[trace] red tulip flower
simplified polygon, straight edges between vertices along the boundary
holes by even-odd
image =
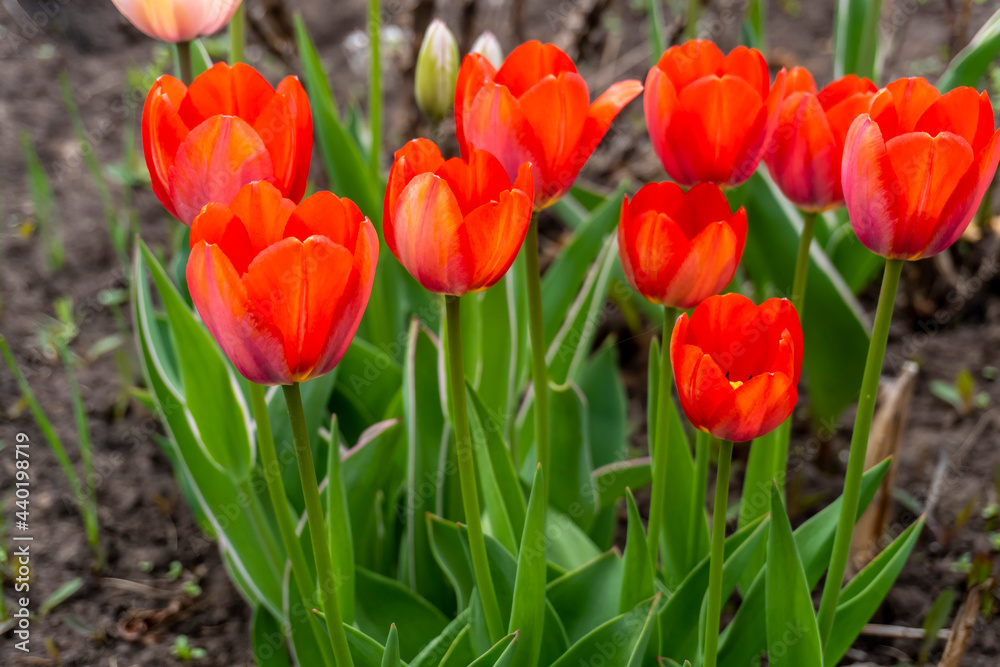
[[[484,150],[471,150],[467,159],[453,158],[445,162],[436,144],[426,139],[417,139],[409,142],[395,154],[386,192],[383,231],[386,245],[412,276],[430,291],[443,294],[460,295],[485,289],[499,281],[516,258],[529,226],[534,194],[530,164],[522,164],[512,185],[500,161]]]
[[[747,233],[746,213],[743,207],[733,214],[724,193],[713,184],[699,184],[686,193],[675,183],[651,183],[640,189],[631,202],[627,198],[623,201],[618,236],[620,259],[626,277],[630,284],[646,298],[655,303],[682,309],[692,308],[724,288],[731,280],[742,255]]]
[[[772,298],[757,306],[740,294],[730,293],[722,296],[711,296],[699,305],[690,317],[685,313],[678,318],[670,342],[671,362],[682,408],[694,426],[718,438],[738,442],[752,440],[773,430],[790,416],[796,402],[803,352],[803,337],[797,313],[789,300]]]
[[[644,97],[644,112],[651,142],[668,175],[679,184],[688,186],[701,182],[709,182],[726,187],[738,185],[750,177],[761,160],[775,127],[776,111],[784,86],[784,71],[780,72],[772,87],[766,62],[759,51],[740,46],[725,56],[714,43],[706,40],[693,40],[667,49],[647,76]]]
[[[552,204],[568,191],[580,170],[606,134],[615,116],[643,90],[640,82],[632,80],[617,82],[591,104],[588,86],[570,58],[556,46],[533,41],[517,47],[497,70],[484,56],[474,53],[466,56],[459,71],[455,101],[455,115],[457,136],[464,156],[468,157],[468,146],[489,151],[498,158],[512,181],[516,178],[522,164],[531,161],[535,187],[535,206],[540,209]]]
[[[373,226],[352,201],[319,191],[297,206],[270,183],[262,181],[245,185],[228,206],[212,201],[194,220],[191,231],[191,252],[187,267],[187,279],[193,303],[210,331],[239,371],[254,383],[271,385],[299,383],[329,372],[341,359],[353,339],[370,296],[378,254],[378,239]]]
[[[769,172],[786,197],[806,212],[819,212],[835,208],[843,203],[843,191],[841,183],[841,165],[847,132],[855,118],[868,110],[878,88],[870,80],[851,74],[836,80],[818,92],[812,76],[805,68],[797,67],[789,71],[785,82],[784,97],[778,108],[777,126],[766,160]]]
[[[189,226],[205,204],[212,202],[229,203],[245,184],[255,181],[267,181],[275,185],[284,196],[296,202],[300,201],[305,191],[312,150],[312,119],[305,91],[295,77],[286,77],[275,90],[255,69],[243,64],[229,65],[218,63],[195,79],[189,87],[170,75],[160,76],[146,98],[142,122],[144,153],[154,192],[163,205],[177,218]]]
[[[847,136],[842,171],[844,194],[852,225],[860,241],[875,253],[888,258],[914,260],[935,255],[954,243],[968,226],[994,176],[1000,157],[1000,132],[995,131],[993,111],[987,93],[961,86],[943,95],[923,78],[909,78],[892,82],[873,99],[870,112],[856,118]]]

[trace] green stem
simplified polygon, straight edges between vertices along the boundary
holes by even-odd
[[[180,80],[186,85],[190,85],[193,80],[193,72],[191,50],[191,41],[184,41],[176,43],[177,57],[177,69]]]
[[[323,515],[323,510],[316,478],[316,473],[298,383],[282,385],[291,423],[300,479],[302,486],[308,524],[324,610],[326,623],[338,667],[354,667],[343,625],[337,592],[337,582],[334,577],[332,563]]]
[[[535,406],[535,434],[537,461],[541,464],[545,483],[544,494],[547,503],[549,484],[551,477],[550,471],[548,386],[545,339],[541,295],[541,284],[539,263],[538,214],[534,213],[524,243],[526,283],[529,311],[529,331],[533,365],[532,372]]]
[[[840,516],[829,569],[825,583],[818,616],[819,627],[824,646],[829,639],[842,585],[857,515],[861,483],[867,451],[868,441],[895,298],[904,260],[887,259],[867,358],[863,377],[851,445]]]
[[[710,574],[706,623],[704,667],[716,667],[718,642],[722,600],[722,582],[729,479],[733,445],[731,441],[721,440],[713,512],[713,522],[710,563]]]
[[[264,477],[275,514],[280,534],[291,563],[293,577],[304,604],[312,608],[317,606],[312,588],[313,578],[308,567],[304,552],[296,532],[295,521],[288,502],[280,467],[277,457],[267,407],[264,387],[255,383],[249,383],[252,407],[257,429],[258,443],[262,460]],[[331,645],[323,640],[324,631],[319,625],[316,615],[309,613],[310,624],[324,657],[325,665],[334,665]]]
[[[805,295],[809,264],[809,252],[814,233],[817,214],[810,212],[803,212],[803,224],[797,256],[793,281],[791,300],[801,319],[804,307]]]
[[[711,448],[715,438],[709,434],[699,430],[696,435],[695,478],[692,493],[692,499],[688,538],[687,566],[692,569],[697,562],[697,555],[700,527],[705,517],[705,498],[707,487],[708,470]]]
[[[484,612],[488,632],[492,642],[498,641],[504,634],[501,614],[490,572],[482,526],[476,479],[475,464],[467,408],[465,379],[461,332],[460,298],[452,296],[445,296],[447,328],[447,356],[448,374],[452,399],[452,423],[454,428],[463,507],[467,523],[469,542],[474,574]]]
[[[379,15],[380,11],[380,0],[369,0],[369,10],[368,27],[370,48],[369,119],[371,135],[370,168],[372,177],[377,183],[380,178],[381,124],[381,116],[382,96],[381,92],[380,27]]]
[[[684,34],[685,39],[694,39],[697,35],[697,23],[701,8],[701,0],[688,0],[686,19]]]
[[[668,445],[669,421],[672,381],[672,375],[669,351],[669,340],[676,315],[676,309],[664,306],[664,320],[660,361],[657,416],[655,442],[651,443],[652,453],[652,470],[653,474],[650,509],[648,523],[648,538],[650,559],[655,573],[658,565],[660,544],[660,534],[666,511],[665,503],[669,450]]]
[[[228,29],[230,41],[230,65],[245,61],[246,23],[246,5],[242,3],[230,21]]]

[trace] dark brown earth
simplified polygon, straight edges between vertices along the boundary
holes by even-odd
[[[133,399],[121,415],[114,408],[122,383],[112,354],[82,361],[79,375],[94,441],[102,540],[109,554],[107,568],[95,574],[79,516],[69,499],[67,484],[5,367],[0,372],[0,472],[0,497],[8,527],[12,521],[13,442],[20,431],[31,437],[33,564],[32,598],[39,601],[70,579],[82,578],[84,587],[45,618],[34,621],[30,657],[15,650],[9,634],[0,640],[0,664],[106,667],[175,665],[170,649],[181,634],[208,653],[201,665],[249,666],[248,610],[228,581],[215,546],[205,538],[181,500],[168,463],[152,437],[160,431],[154,419]],[[97,299],[101,291],[123,287],[122,270],[108,240],[101,205],[78,151],[58,89],[57,74],[66,69],[101,164],[121,160],[122,139],[142,97],[126,93],[124,68],[147,69],[160,48],[125,23],[108,0],[4,0],[0,14],[0,243],[0,328],[75,460],[77,452],[68,387],[59,362],[44,356],[37,333],[59,297],[70,296],[83,320],[72,350],[82,357],[95,342],[117,331],[112,312]],[[1000,366],[1000,295],[996,235],[988,233],[978,245],[953,252],[959,286],[951,286],[930,261],[914,265],[905,275],[890,344],[890,359],[916,358],[921,365],[896,486],[923,505],[938,478],[931,521],[906,569],[873,622],[918,627],[941,590],[955,589],[957,607],[967,588],[960,566],[964,554],[981,554],[992,568],[997,554],[989,539],[997,520],[983,519],[983,509],[998,500],[995,479],[1000,461],[1000,382],[983,377],[987,366]],[[443,2],[385,0],[384,23],[403,29],[399,43],[386,49],[386,148],[430,130],[414,113],[409,76],[413,48],[427,22],[437,13],[455,28],[464,50],[484,26],[496,31],[507,51],[519,37],[556,41],[578,59],[592,89],[601,90],[620,78],[645,76],[648,60],[642,2],[611,0],[526,1],[520,29],[515,27],[509,3]],[[968,2],[889,2],[883,27],[894,29],[886,77],[940,72],[947,50],[963,43],[997,7],[997,2],[972,2],[967,30],[955,29],[947,8]],[[771,2],[768,57],[773,66],[806,64],[821,84],[831,77],[832,0],[805,2]],[[364,2],[287,1],[289,10],[303,10],[341,102],[363,99],[366,79],[349,35],[364,28]],[[644,133],[640,105],[632,104],[582,176],[600,186],[662,179],[663,174]],[[796,521],[839,492],[852,415],[845,415],[821,449],[796,463],[790,485]],[[28,131],[53,182],[57,223],[66,247],[66,267],[49,273],[38,236],[22,231],[33,214],[18,134]],[[294,65],[283,21],[261,18],[265,0],[249,2],[258,29],[251,34],[248,58],[275,80],[287,70],[278,53]],[[964,417],[929,391],[930,380],[952,380],[962,368],[970,370],[991,404]],[[911,664],[919,649],[919,641],[863,637],[846,663]],[[165,247],[174,226],[147,188],[137,188],[134,201],[142,236],[154,246]],[[1000,635],[995,624],[980,617],[963,665],[985,667],[1000,664]],[[621,344],[627,381],[637,417],[641,419],[647,335]],[[715,1],[707,11],[706,33],[727,49],[736,42],[739,24],[733,3]],[[911,511],[896,502],[890,521],[903,526],[914,518]],[[547,251],[558,242],[561,229],[553,221],[545,225]],[[792,445],[805,444],[812,435],[803,416]],[[929,325],[938,308],[952,308],[944,326]],[[187,580],[197,580],[203,592],[195,598],[181,590]],[[172,561],[180,561],[184,574],[174,582],[166,577]],[[871,311],[873,292],[862,300]],[[980,272],[978,283],[962,282]]]

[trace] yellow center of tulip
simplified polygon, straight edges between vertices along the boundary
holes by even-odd
[[[730,383],[733,389],[737,389],[744,384],[740,381],[730,381]]]

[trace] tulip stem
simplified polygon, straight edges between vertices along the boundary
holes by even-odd
[[[267,408],[264,386],[250,382],[249,389],[263,468],[263,474],[277,521],[280,534],[291,563],[292,573],[303,604],[312,607],[317,606],[313,598],[314,593],[312,584],[313,580],[300,542],[295,529],[295,521],[288,502],[280,467],[277,457]],[[325,664],[330,665],[334,664],[330,646],[323,639],[324,631],[319,626],[317,618],[314,614],[309,614],[311,627],[325,659]]]
[[[176,44],[177,60],[177,69],[180,80],[188,87],[193,81],[193,72],[191,52],[191,41],[183,41]]]
[[[230,65],[245,61],[246,21],[246,5],[242,3],[237,10],[230,21],[228,29],[230,41]]]
[[[461,333],[460,300],[457,296],[445,296],[447,328],[447,362],[452,401],[452,424],[454,428],[462,499],[468,529],[469,543],[475,579],[482,603],[487,627],[491,642],[497,642],[504,634],[502,619],[490,571],[482,527],[473,450],[466,401],[466,388]]]
[[[380,182],[379,162],[381,147],[381,116],[382,96],[381,91],[380,26],[380,0],[369,0],[369,8],[368,27],[370,48],[369,119],[371,136],[370,159],[369,165],[372,177],[376,182]]]
[[[710,573],[707,614],[706,619],[705,654],[704,667],[716,667],[717,659],[717,651],[722,601],[722,584],[728,492],[733,443],[728,440],[720,440],[720,446],[713,511],[713,524],[711,540]]]
[[[546,349],[542,308],[539,258],[538,215],[536,211],[532,216],[529,228],[524,243],[526,279],[526,286],[529,310],[529,331],[533,365],[532,374],[534,389],[534,402],[536,456],[537,460],[542,466],[544,485],[544,497],[547,504],[550,475],[548,386],[546,356]]]
[[[332,560],[325,525],[321,500],[316,478],[316,472],[298,383],[282,386],[286,400],[294,441],[300,479],[303,491],[308,524],[319,583],[320,594],[323,602],[326,624],[338,667],[354,667],[343,625],[337,592],[337,582],[334,578]]]
[[[852,437],[839,521],[830,564],[819,609],[818,621],[822,641],[825,646],[830,637],[857,516],[861,483],[868,446],[868,441],[895,298],[904,260],[887,259],[864,373]]]
[[[707,488],[708,469],[711,450],[716,439],[706,432],[698,430],[696,436],[695,476],[694,480],[688,538],[687,568],[692,568],[698,563],[698,544],[700,540],[700,527],[703,523],[705,518],[705,496]]]
[[[670,404],[671,399],[672,377],[669,349],[670,332],[676,319],[676,309],[665,306],[658,384],[658,399],[656,429],[654,436],[655,442],[651,443],[652,455],[652,472],[653,476],[648,524],[648,534],[649,552],[654,574],[657,570],[660,544],[660,535],[666,511],[665,503],[669,449],[668,445]]]
[[[697,37],[697,24],[701,8],[701,0],[688,0],[687,7],[686,21],[684,29],[684,35],[685,39],[693,39]]]

